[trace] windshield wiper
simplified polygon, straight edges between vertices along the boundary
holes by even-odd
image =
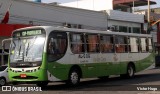
[[[26,57],[28,54],[29,46],[29,42],[26,49]]]
[[[21,49],[21,45],[20,43],[20,48],[18,45],[19,49],[18,52],[19,50],[19,56],[20,54]],[[18,38],[18,43],[19,45],[20,38]]]
[[[21,48],[21,44],[19,50],[19,56],[20,54]]]
[[[12,41],[14,45],[14,50],[16,46],[16,45],[15,41],[14,40]]]
[[[37,38],[37,36],[35,36],[33,42],[31,43],[31,47],[29,41],[26,49],[26,57],[28,55],[28,51],[31,49],[34,44],[34,43]]]

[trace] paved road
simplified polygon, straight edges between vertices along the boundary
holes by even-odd
[[[150,69],[137,73],[135,77],[131,79],[123,79],[119,77],[112,77],[108,79],[103,81],[96,78],[92,79],[88,79],[82,80],[79,86],[75,87],[69,87],[66,85],[62,83],[51,83],[46,87],[42,89],[44,91],[40,92],[32,92],[34,94],[40,94],[44,93],[51,94],[55,93],[56,94],[80,94],[84,93],[91,94],[99,94],[97,93],[104,94],[160,94],[160,68],[153,68],[151,69]],[[31,85],[22,84],[21,85],[17,85],[14,87],[34,87],[37,85],[29,84]],[[22,94],[20,93],[26,94],[30,94],[31,92],[12,92],[12,94]],[[4,92],[0,92],[0,94],[4,93],[6,94],[10,94],[10,92]],[[0,90],[1,91],[1,88]]]

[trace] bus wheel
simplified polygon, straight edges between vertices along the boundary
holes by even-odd
[[[135,71],[134,66],[130,64],[127,68],[127,77],[130,78],[134,77]]]
[[[72,86],[78,85],[80,81],[80,75],[78,70],[74,69],[72,69],[69,74],[69,77],[67,83],[68,84]]]
[[[130,78],[134,77],[135,72],[135,68],[133,64],[129,64],[127,68],[127,73],[125,74],[121,74],[120,77],[123,78]]]
[[[39,83],[38,81],[36,85],[40,87],[44,87],[48,85],[48,81],[40,81]]]
[[[0,86],[4,86],[6,83],[6,79],[4,78],[0,78]]]

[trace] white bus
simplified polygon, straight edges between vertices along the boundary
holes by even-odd
[[[105,31],[92,30],[78,29],[64,28],[48,26],[35,26],[33,27],[29,27],[21,29],[15,30],[12,35],[12,39],[10,48],[9,63],[9,76],[10,80],[14,82],[19,81],[24,81],[28,82],[33,81],[39,86],[43,86],[47,85],[51,81],[65,81],[72,85],[77,85],[80,81],[81,78],[91,78],[93,77],[106,78],[111,75],[120,75],[124,77],[133,77],[135,72],[143,70],[149,66],[154,63],[154,56],[152,44],[152,36],[147,34],[139,34],[119,32]]]

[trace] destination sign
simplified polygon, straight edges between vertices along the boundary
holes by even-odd
[[[13,37],[20,37],[33,36],[38,35],[45,34],[43,30],[25,30],[23,31],[15,32],[13,33]]]

